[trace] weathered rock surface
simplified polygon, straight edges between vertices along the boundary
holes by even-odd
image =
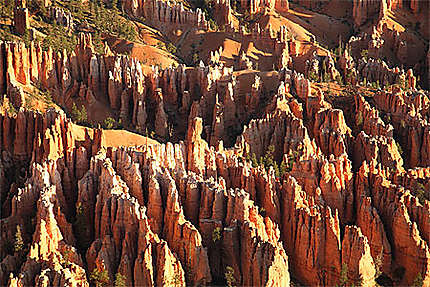
[[[0,285],[21,286],[90,286],[96,271],[107,274],[107,283],[112,286],[118,274],[124,275],[126,286],[195,286],[232,284],[239,286],[289,286],[291,282],[312,286],[333,286],[347,279],[347,285],[373,286],[383,278],[394,286],[411,285],[421,277],[424,286],[430,285],[430,205],[428,194],[430,187],[430,98],[428,92],[418,88],[418,78],[426,68],[421,62],[427,49],[408,33],[398,31],[384,22],[391,13],[405,9],[418,17],[427,6],[417,1],[355,0],[350,3],[355,27],[363,29],[363,33],[352,37],[337,59],[328,51],[317,50],[315,36],[309,41],[295,40],[289,26],[257,23],[247,31],[235,32],[238,22],[229,1],[219,0],[214,3],[213,10],[218,25],[226,29],[213,34],[236,36],[256,50],[259,45],[267,47],[269,68],[258,71],[255,56],[241,49],[231,66],[224,66],[228,52],[222,46],[208,52],[209,66],[202,61],[195,67],[177,66],[164,69],[148,66],[134,58],[113,54],[107,46],[104,54],[96,54],[90,34],[82,34],[73,52],[45,50],[37,43],[0,42],[0,192],[1,198]],[[208,20],[200,9],[193,11],[181,3],[127,0],[120,3],[129,16],[146,18],[154,27],[175,33],[185,41],[208,30]],[[131,133],[117,133],[119,140],[100,128],[87,128],[74,124],[58,106],[43,113],[26,109],[30,94],[40,90],[50,91],[55,103],[69,112],[75,103],[88,109],[89,124],[94,124],[97,112],[104,109],[117,120],[115,124],[158,139],[135,144]],[[303,10],[330,9],[331,1],[253,1],[241,1],[241,10],[272,18],[276,10],[289,15],[290,6],[301,5]],[[73,17],[60,8],[51,8],[51,15],[58,24],[73,29]],[[15,23],[18,30],[27,22],[16,8]],[[311,75],[322,76],[323,71],[329,84],[310,81]],[[379,60],[389,50],[390,60]],[[127,148],[116,142],[131,141]],[[368,49],[368,55],[361,57],[361,51]],[[339,95],[330,92],[333,87],[339,91]],[[303,65],[303,71],[291,70]],[[363,82],[381,86],[373,88]],[[349,85],[334,84],[335,80]]]

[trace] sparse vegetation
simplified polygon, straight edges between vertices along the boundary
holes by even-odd
[[[83,23],[92,30],[93,42],[96,52],[100,53],[104,53],[103,35],[107,34],[130,41],[136,41],[138,34],[133,22],[122,16],[118,8],[119,5],[117,0],[105,4],[103,1],[93,0],[83,3],[79,0],[71,0],[69,1],[56,1],[52,6],[58,6],[71,13],[76,24]],[[44,5],[40,5],[41,1],[33,0],[28,3],[30,11],[35,15],[35,19],[39,22],[36,26],[37,30],[47,35],[42,39],[35,39],[42,43],[42,48],[47,50],[50,46],[56,51],[61,51],[65,49],[70,52],[75,48],[77,41],[79,31],[74,29],[67,29],[56,24],[50,17]],[[12,3],[14,1],[6,1]],[[105,6],[108,5],[110,9]]]
[[[348,267],[346,263],[343,263],[341,268],[340,277],[338,282],[339,283],[334,286],[338,287],[358,287],[362,285],[362,278],[358,278],[360,279],[356,282],[351,282],[348,277]]]
[[[368,51],[369,50],[365,49],[363,50],[362,50],[360,54],[362,58],[363,57],[366,61],[368,58]]]
[[[84,105],[82,105],[80,111],[78,108],[75,103],[74,103],[72,107],[71,115],[73,120],[77,123],[80,124],[88,124],[87,121],[87,113]]]
[[[65,267],[67,267],[70,263],[69,258],[70,260],[71,251],[68,249],[67,249],[62,252],[62,259],[60,263]]]
[[[222,236],[221,229],[220,227],[217,227],[213,230],[212,235],[212,240],[214,243],[220,240]]]
[[[74,50],[78,40],[78,30],[91,34],[96,52],[102,53],[107,39],[113,50],[128,49],[131,45],[117,38],[135,41],[139,37],[138,31],[147,44],[156,46],[164,51],[147,46],[133,46],[133,56],[144,57],[150,64],[167,67],[173,60],[167,59],[165,51],[175,55],[175,60],[185,54],[187,66],[174,71],[172,69],[154,72],[149,65],[139,65],[136,59],[127,59],[127,57],[98,57],[100,65],[95,64],[89,51],[77,51],[77,57],[58,57],[56,52],[51,63],[45,53],[40,57],[39,49],[36,49],[36,57],[33,51],[19,55],[20,47],[10,45],[17,49],[11,53],[6,44],[3,46],[3,72],[9,76],[5,79],[4,88],[11,93],[10,84],[16,84],[25,91],[25,108],[45,110],[46,105],[54,105],[53,97],[59,100],[57,104],[67,106],[67,111],[76,124],[89,125],[89,120],[93,123],[105,112],[111,116],[102,118],[103,122],[98,124],[107,129],[121,128],[122,124],[119,113],[126,127],[133,130],[135,124],[138,123],[137,131],[151,138],[157,137],[159,141],[168,139],[174,144],[174,148],[170,145],[151,144],[153,146],[148,150],[148,139],[146,139],[147,151],[142,145],[145,139],[128,133],[104,133],[105,136],[121,134],[127,145],[140,145],[134,148],[126,148],[121,151],[130,155],[133,161],[139,161],[144,183],[142,187],[147,188],[148,179],[156,171],[161,190],[161,204],[164,208],[170,202],[166,203],[166,180],[172,180],[168,173],[171,173],[179,187],[190,184],[192,179],[202,188],[217,186],[231,188],[249,184],[257,186],[257,191],[249,195],[255,202],[251,216],[257,211],[258,220],[261,220],[260,216],[266,217],[266,215],[274,216],[269,204],[264,199],[260,189],[266,188],[258,174],[269,170],[273,181],[273,173],[276,178],[273,190],[279,193],[273,197],[278,200],[286,200],[283,179],[290,175],[297,178],[297,187],[307,192],[315,180],[317,186],[322,182],[319,170],[324,162],[330,162],[329,171],[346,160],[348,172],[356,175],[359,164],[355,149],[354,139],[363,127],[367,112],[356,112],[356,105],[362,104],[363,95],[366,109],[369,109],[379,121],[379,116],[387,125],[392,122],[393,128],[384,134],[390,133],[390,137],[394,137],[400,141],[389,141],[393,150],[397,148],[400,156],[404,156],[406,170],[422,165],[422,162],[415,163],[415,157],[410,161],[409,154],[415,143],[406,138],[411,134],[407,129],[417,128],[419,134],[422,137],[421,127],[418,126],[428,120],[428,107],[420,102],[427,99],[428,92],[405,91],[401,96],[396,95],[393,91],[376,92],[374,90],[357,86],[347,86],[355,80],[363,80],[363,86],[381,89],[386,83],[393,83],[393,79],[399,70],[395,67],[407,51],[410,52],[414,46],[420,48],[418,57],[406,57],[401,61],[406,64],[401,70],[416,66],[418,69],[413,72],[427,77],[425,63],[414,63],[414,58],[422,58],[422,43],[412,43],[386,54],[390,61],[389,71],[387,66],[370,65],[364,67],[363,62],[356,62],[359,52],[363,58],[369,58],[369,50],[363,50],[360,53],[361,42],[373,36],[373,34],[354,41],[353,37],[358,36],[358,31],[348,36],[348,26],[336,28],[338,33],[348,37],[354,49],[354,69],[348,69],[344,74],[339,61],[336,67],[342,75],[336,75],[328,59],[322,62],[319,71],[309,70],[308,78],[314,82],[325,82],[321,84],[312,83],[308,90],[311,95],[298,95],[302,87],[302,76],[295,73],[295,70],[303,72],[303,63],[312,56],[322,59],[325,52],[317,42],[323,40],[328,48],[336,45],[333,41],[335,31],[329,33],[320,29],[326,29],[327,17],[314,17],[318,12],[318,8],[312,15],[298,15],[302,19],[293,25],[288,25],[288,36],[298,39],[286,44],[283,42],[284,28],[279,32],[279,23],[282,24],[287,14],[278,10],[281,13],[269,12],[269,8],[254,15],[245,14],[239,16],[234,15],[234,26],[242,25],[249,32],[252,26],[255,29],[252,35],[244,35],[241,32],[205,34],[204,29],[191,27],[195,19],[183,23],[183,17],[166,21],[180,20],[180,25],[156,22],[152,19],[148,25],[135,24],[132,21],[141,21],[120,11],[123,3],[120,0],[103,1],[99,0],[81,1],[81,0],[59,0],[53,4],[71,12],[76,21],[76,30],[63,27],[52,23],[47,11],[38,3],[40,0],[29,0],[30,9],[36,12],[31,14],[31,22],[35,37],[39,37],[43,50],[52,47],[55,51]],[[87,157],[82,164],[74,162],[81,157],[66,152],[58,162],[58,172],[53,165],[46,166],[47,148],[58,140],[65,150],[70,151],[70,141],[61,138],[65,133],[63,124],[59,133],[55,132],[51,138],[44,133],[53,122],[58,125],[58,121],[54,119],[59,115],[47,113],[45,118],[37,113],[20,113],[17,119],[4,119],[4,135],[2,144],[7,151],[0,150],[4,154],[2,163],[6,167],[0,178],[0,186],[5,182],[7,196],[1,202],[3,207],[6,207],[5,218],[14,214],[13,209],[24,207],[18,200],[14,206],[17,192],[19,194],[30,189],[34,181],[31,177],[40,176],[34,172],[45,172],[49,168],[50,175],[60,173],[67,207],[59,210],[58,202],[51,202],[57,213],[65,213],[56,219],[73,224],[72,240],[67,240],[67,249],[62,242],[55,251],[54,264],[73,270],[78,263],[85,269],[84,276],[88,276],[91,286],[111,286],[124,287],[133,284],[136,285],[129,270],[125,273],[122,263],[118,269],[118,258],[101,266],[99,261],[95,270],[90,257],[87,263],[85,255],[89,246],[98,247],[100,234],[114,235],[116,242],[124,233],[133,232],[130,238],[142,237],[141,228],[137,232],[133,220],[133,228],[119,226],[117,232],[115,230],[100,230],[99,224],[94,224],[94,216],[99,223],[100,211],[97,204],[97,210],[94,211],[94,200],[101,185],[99,176],[86,171],[91,160],[91,170],[102,164],[106,168],[112,158],[112,169],[119,169],[110,173],[122,186],[131,185],[126,174],[121,174],[125,167],[115,154],[117,141],[104,141],[102,145],[97,143],[97,131],[79,128],[67,129],[67,135],[73,133],[73,138],[76,138],[76,150]],[[227,227],[213,225],[211,234],[202,233],[205,241],[209,241],[210,272],[196,270],[196,266],[202,266],[202,258],[206,267],[207,257],[191,257],[196,254],[196,240],[189,240],[189,252],[184,244],[169,251],[164,240],[163,246],[169,253],[160,259],[160,250],[153,249],[153,279],[162,285],[183,286],[186,283],[194,283],[190,278],[201,276],[199,281],[210,284],[240,285],[242,277],[240,272],[241,265],[236,265],[236,262],[229,262],[230,255],[222,260],[214,260],[214,250],[225,243]],[[10,263],[15,266],[11,271],[16,278],[23,275],[18,273],[26,269],[21,267],[22,262],[18,264],[16,258],[25,258],[30,248],[32,232],[29,231],[36,226],[35,221],[23,220],[21,218],[11,220],[12,223],[23,222],[23,225],[9,227],[6,238],[2,238],[0,256],[6,252],[16,257]],[[339,158],[327,152],[339,141],[328,140],[324,143],[323,137],[332,138],[342,136],[337,130],[324,126],[322,131],[317,131],[316,116],[327,116],[326,125],[331,125],[334,117],[340,112],[342,127],[347,125],[353,128],[352,134],[349,130],[346,136],[347,153],[340,163]],[[346,264],[338,265],[332,267],[335,272],[331,273],[318,265],[312,276],[321,280],[320,284],[337,284],[337,286],[353,286],[357,284],[357,276]],[[31,29],[20,36],[13,33],[11,20],[13,0],[0,1],[0,40],[20,39],[28,45],[33,35]],[[302,212],[297,215],[324,219],[330,204],[317,196],[296,193],[297,202],[303,201],[300,207]],[[386,250],[381,250],[380,255],[375,258],[376,276],[387,276],[397,284],[400,281],[396,279],[392,271],[400,265],[395,251],[391,254]],[[130,202],[124,206],[137,207],[132,210],[141,220],[146,220],[145,205],[149,205],[147,193],[137,199],[133,196],[133,192],[122,194],[120,198],[114,194],[105,200],[116,208],[116,199],[120,200],[120,204]],[[418,199],[413,198],[414,203],[418,200],[423,203],[429,200],[429,183],[422,178],[410,178],[410,174],[404,174],[404,189],[409,189]],[[207,62],[211,50],[219,47],[220,44],[225,51],[220,61],[226,61],[217,67],[194,69],[188,65],[199,65],[200,60]],[[211,30],[223,31],[224,27],[219,27],[212,17],[214,0],[191,0],[195,7],[203,8]],[[291,43],[291,58],[289,69],[279,69],[279,71],[268,71],[277,67],[277,57],[284,46]],[[207,141],[207,145],[203,139],[201,146],[192,151],[191,138],[192,132],[188,122],[198,115],[202,125],[197,128],[198,136]],[[403,276],[407,267],[406,276],[409,282],[416,276],[412,286],[423,286],[423,278],[426,274],[415,274],[423,269],[414,271],[408,265],[395,271]],[[257,70],[259,63],[262,71],[238,70],[234,62],[238,63],[242,52],[254,63]],[[12,96],[1,97],[3,108],[11,114],[17,114],[20,101]],[[159,117],[156,106],[167,114],[167,137],[164,132],[158,132],[158,135],[152,129],[159,131],[158,123],[154,123]],[[282,242],[282,238],[278,238],[280,242],[267,242],[265,234],[256,234],[256,242],[267,249],[276,245],[295,242]],[[162,271],[155,263],[160,263],[161,259],[171,259],[170,270],[165,271],[171,275],[164,278],[164,282],[158,282]],[[254,266],[260,268],[263,275],[267,275],[269,267],[271,273],[279,273],[278,279],[287,272],[280,266]],[[97,101],[86,102],[81,93],[88,92],[88,95],[95,86],[102,86],[97,93]],[[135,258],[140,248],[134,239],[127,247],[115,253],[119,257],[121,252],[130,251]],[[87,183],[86,189],[95,189],[88,193],[92,198],[86,198],[81,193],[75,210],[78,186]],[[184,207],[178,206],[181,215],[192,221],[183,196],[179,198]],[[109,86],[109,94],[112,98],[112,93],[121,98],[121,109],[106,97],[106,87]],[[306,141],[312,140],[306,154],[296,146],[304,136]],[[316,246],[310,248],[318,248],[318,234],[325,235],[324,230],[318,231],[321,226],[309,226],[309,232],[316,234]],[[384,169],[383,178],[391,169],[384,165],[388,161],[373,159],[378,168]],[[234,83],[233,102],[225,96],[227,84]],[[300,167],[295,165],[302,161],[313,169],[305,174],[300,174]],[[385,41],[385,46],[373,48],[378,49],[378,54],[388,52],[392,41]],[[390,190],[393,193],[401,191],[399,180],[393,180]],[[275,38],[267,36],[268,25],[276,24]],[[45,91],[34,82],[40,79],[41,82],[50,84],[43,86],[59,86]],[[251,164],[254,168],[244,184],[242,169],[244,165],[246,174]],[[257,25],[251,25],[253,17],[265,16],[253,22],[261,25],[261,35],[256,35]],[[167,228],[163,225],[161,237],[169,237],[169,247],[173,241],[179,239],[164,234]],[[410,83],[400,77],[396,84],[403,89]],[[214,147],[214,138],[222,138],[226,147],[223,151],[221,142]],[[408,109],[391,109],[400,100]],[[348,180],[348,190],[356,190],[356,181]],[[266,226],[269,235],[275,231],[279,233],[278,226]],[[372,142],[379,143],[375,132],[366,136]],[[375,211],[383,215],[385,207],[374,204]],[[389,244],[395,244],[397,239],[388,231]],[[162,88],[162,99],[154,96],[156,88]],[[340,229],[343,237],[345,224],[354,224],[345,219]],[[12,147],[17,142],[24,142],[25,146],[20,149]],[[40,218],[36,207],[29,218]],[[176,160],[175,168],[162,168],[167,164]],[[393,33],[405,24],[390,21],[397,24],[393,28]],[[202,175],[191,174],[194,169],[203,169]],[[335,52],[338,56],[343,51],[341,42]],[[359,211],[355,206],[352,210],[351,221]],[[204,282],[206,273],[213,278],[213,282]],[[231,3],[236,11],[241,1],[234,1]],[[370,22],[361,28],[372,32]],[[315,44],[303,40],[309,36],[315,39]],[[277,90],[286,87],[286,93],[280,96]],[[215,170],[200,165],[210,162]],[[412,42],[417,40],[402,34],[401,39],[409,39]],[[245,141],[250,145],[250,150],[244,151]],[[141,115],[141,106],[136,105],[144,102],[143,109],[145,115]],[[221,104],[214,109],[215,96],[217,92],[217,105]],[[318,95],[320,90],[324,92],[324,100]],[[308,34],[318,32],[318,39]],[[50,266],[42,266],[34,274]],[[225,181],[217,179],[226,174]],[[311,23],[302,29],[300,24]],[[291,258],[296,254],[287,250]],[[48,272],[51,277],[55,275],[53,270]],[[35,135],[34,143],[28,137]],[[382,274],[382,265],[388,274]],[[86,166],[86,170],[79,169],[78,166]],[[298,278],[308,283],[308,278]],[[347,25],[354,25],[350,18]],[[282,226],[285,232],[290,226]],[[214,174],[215,180],[207,178]],[[290,134],[285,129],[294,129]],[[109,209],[107,204],[102,214]],[[105,225],[110,227],[114,223],[110,222]],[[14,133],[23,133],[24,135],[16,136]],[[293,240],[304,240],[299,236]],[[278,261],[282,262],[286,257],[283,256]],[[393,260],[392,269],[388,261]],[[143,11],[140,6],[137,15]],[[336,19],[331,24],[336,24],[339,21]],[[190,50],[188,44],[194,42]],[[427,78],[422,78],[425,86]],[[365,73],[369,79],[362,78]],[[268,207],[267,213],[262,206]],[[340,14],[351,15],[343,11]],[[98,110],[95,117],[92,112]],[[35,159],[40,165],[35,166]],[[316,168],[318,175],[313,175]],[[333,182],[337,184],[334,174]],[[382,41],[374,41],[382,45]],[[63,154],[63,148],[58,153]],[[175,43],[182,43],[175,47]],[[418,224],[420,230],[424,228]],[[292,265],[290,269],[297,269]],[[251,87],[254,78],[255,84]],[[60,114],[61,121],[64,115]],[[211,162],[216,159],[215,165]],[[61,195],[61,204],[64,200]],[[321,22],[321,27],[316,27]],[[144,10],[147,15],[147,7]],[[34,128],[36,132],[29,130]],[[291,137],[291,134],[299,134]],[[312,160],[312,156],[318,159]],[[222,165],[225,163],[224,171]]]
[[[383,251],[381,248],[381,251],[375,259],[374,264],[375,262],[375,268],[376,272],[375,274],[375,278],[377,278],[382,274],[383,256]]]
[[[231,266],[227,266],[226,269],[225,273],[225,277],[227,284],[228,287],[231,287],[236,286],[235,283],[234,270]]]
[[[12,18],[13,14],[13,9],[14,1],[0,1],[0,18]]]
[[[161,49],[165,49],[165,45],[164,42],[159,41],[159,42],[156,43],[156,48]]]
[[[263,206],[262,208],[261,206],[260,211],[261,216],[265,217],[266,215],[266,210]]]
[[[399,144],[396,140],[396,146],[398,151],[401,156],[403,155],[403,151],[401,146],[400,143]]]
[[[94,8],[95,12],[94,22],[94,26],[99,32],[104,33],[108,33],[117,37],[131,41],[133,41],[136,39],[137,35],[136,29],[132,23],[119,15],[115,9],[106,9],[106,8],[102,1],[101,3],[96,2],[96,4]]]
[[[15,35],[14,35],[11,30],[11,27],[9,26],[4,26],[0,28],[0,39],[2,39],[4,41],[11,41],[19,37]],[[9,1],[12,2],[14,1]]]
[[[412,286],[415,287],[423,287],[424,285],[424,281],[422,276],[421,273],[418,273],[413,282]]]
[[[10,101],[9,103],[8,110],[8,114],[14,115],[12,114],[17,114],[18,111],[17,110]]]
[[[16,227],[16,229],[14,243],[14,252],[16,253],[20,253],[24,248],[24,242],[22,237],[21,228],[18,224]]]
[[[361,126],[363,123],[363,116],[361,111],[359,111],[357,115],[356,124],[357,126]]]
[[[109,285],[109,276],[107,270],[103,268],[103,270],[98,270],[97,266],[91,273],[90,276],[90,282],[96,286],[97,287],[104,287]]]
[[[172,54],[176,54],[177,50],[176,46],[171,43],[167,43],[169,44],[166,46],[167,51]]]
[[[181,273],[177,272],[176,271],[172,279],[171,280],[170,284],[174,286],[174,287],[178,287],[182,286],[182,278]]]
[[[309,79],[310,80],[314,82],[319,82],[319,77],[317,73],[315,71],[311,70],[309,73],[308,77]]]
[[[104,123],[104,128],[109,129],[113,129],[117,127],[117,123],[116,120],[111,117],[109,117],[105,119],[103,123]]]
[[[380,89],[380,87],[379,80],[375,81],[377,82],[373,82],[370,84],[373,89]]]
[[[50,47],[55,51],[61,51],[66,50],[70,52],[74,50],[77,43],[77,39],[76,35],[72,33],[68,33],[63,27],[53,24],[47,26],[43,31],[48,35],[41,41],[41,45],[44,50],[46,50]]]
[[[339,85],[343,85],[344,83],[342,77],[338,74],[336,77],[335,81],[336,79],[336,81]]]
[[[406,88],[406,79],[405,81],[404,77],[399,77],[398,82],[397,80],[397,85],[403,90],[407,89]]]
[[[271,166],[273,166],[275,169],[275,165],[277,169],[277,164],[275,160],[274,159],[274,155],[275,149],[274,145],[270,145],[266,151],[266,153],[263,158],[262,156],[260,159],[260,165],[262,165],[267,169]]]
[[[340,276],[338,284],[335,286],[339,287],[348,286],[348,266],[344,263],[343,262],[340,274]]]
[[[325,62],[325,60],[322,65],[322,76],[323,82],[330,82],[330,76],[328,72],[327,73],[327,68]]]
[[[424,184],[418,182],[416,187],[415,194],[418,199],[422,205],[423,204],[424,204],[426,200],[430,200],[430,196],[429,192],[427,192],[425,187]]]
[[[210,29],[214,31],[218,31],[219,29],[219,28],[215,20],[210,18],[208,21]]]
[[[198,66],[199,62],[200,62],[199,55],[196,53],[193,54],[193,58],[192,61],[193,59],[193,64],[194,66]]]
[[[271,167],[273,167],[276,177],[283,177],[285,173],[292,170],[292,165],[294,161],[298,154],[298,153],[291,154],[288,158],[289,159],[288,163],[282,160],[280,164],[274,159],[274,155],[275,149],[274,145],[270,145],[266,151],[265,155],[261,157],[258,161],[255,153],[248,153],[245,157],[245,161],[251,161],[252,167],[262,166],[267,170]]]
[[[119,272],[117,272],[115,276],[115,278],[114,287],[124,287],[128,286],[126,284],[126,276],[123,275]]]

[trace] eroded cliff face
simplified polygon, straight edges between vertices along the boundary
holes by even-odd
[[[428,92],[417,89],[413,71],[390,67],[384,62],[363,58],[355,61],[349,50],[342,52],[336,64],[331,56],[309,58],[305,75],[289,69],[294,63],[297,42],[287,38],[285,26],[274,38],[270,26],[263,33],[257,25],[250,33],[282,55],[278,64],[279,70],[269,75],[253,71],[239,72],[219,62],[221,52],[213,53],[210,65],[146,70],[137,59],[113,54],[107,47],[104,54],[95,54],[90,35],[82,35],[74,52],[53,53],[32,42],[27,47],[22,43],[0,42],[0,91],[6,95],[0,99],[0,190],[2,210],[1,218],[0,285],[21,286],[90,286],[99,273],[110,286],[121,273],[127,286],[194,286],[229,283],[247,286],[288,286],[292,282],[315,286],[331,286],[344,282],[373,286],[376,281],[387,280],[385,284],[410,285],[421,277],[424,286],[430,285],[430,204],[427,195],[430,189],[430,100]],[[153,130],[160,142],[136,135],[139,140],[122,131],[115,133],[75,125],[60,108],[39,112],[27,109],[25,103],[36,84],[52,93],[54,102],[68,110],[78,101],[91,110],[101,106],[111,109],[126,126],[136,131]],[[197,25],[204,30],[206,23],[201,14],[181,14],[183,7],[155,1],[146,2],[124,1],[123,7],[132,15],[152,15],[154,23],[172,22],[176,25]],[[330,96],[309,80],[309,75],[320,70],[324,63],[331,80],[342,77],[345,82],[354,85],[365,79],[387,85],[405,81],[408,89],[396,87],[374,91],[371,96],[357,92],[344,98]],[[354,1],[354,18],[358,26],[382,9],[397,9],[402,2]],[[396,46],[396,57],[404,59],[403,38],[383,27],[374,33]],[[280,6],[288,10],[288,1],[262,4],[253,1],[250,8]],[[228,13],[230,2],[217,2],[221,14]],[[375,39],[372,53],[376,55],[385,48]],[[348,43],[357,50],[367,36]],[[298,1],[312,9],[325,3]],[[239,64],[247,66],[250,62],[246,55]],[[407,2],[413,10],[420,4]],[[19,229],[22,243],[16,238]]]

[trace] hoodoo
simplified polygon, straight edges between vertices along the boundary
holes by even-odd
[[[177,0],[70,1],[8,0],[0,2],[0,286],[387,286],[430,286],[430,89],[429,4],[425,1],[385,0],[324,1],[294,0],[223,0],[209,1]]]

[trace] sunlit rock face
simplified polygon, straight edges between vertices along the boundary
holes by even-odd
[[[429,76],[430,50],[422,40],[429,36],[419,28],[429,22],[421,19],[430,7],[423,1],[366,0],[286,1],[244,1],[237,3],[221,0],[214,1],[212,15],[181,2],[143,1],[121,1],[123,12],[136,26],[144,43],[130,42],[126,45],[148,45],[147,25],[177,46],[177,52],[169,55],[179,64],[166,67],[150,66],[135,49],[128,55],[117,53],[122,40],[107,37],[103,54],[91,33],[80,33],[74,51],[58,51],[35,41],[0,41],[0,193],[1,199],[0,286],[271,286],[325,286],[346,285],[430,286],[430,98],[425,81]],[[68,9],[51,7],[51,19],[76,34],[76,29],[89,30]],[[23,18],[23,1],[13,23],[18,32],[35,23],[34,14]],[[327,17],[338,24],[344,20],[348,25],[334,32],[325,26]],[[415,20],[415,32],[402,23],[399,13]],[[197,54],[192,64],[187,58],[189,53]],[[314,26],[322,30],[329,39],[323,38]],[[322,44],[339,49],[333,53]]]

